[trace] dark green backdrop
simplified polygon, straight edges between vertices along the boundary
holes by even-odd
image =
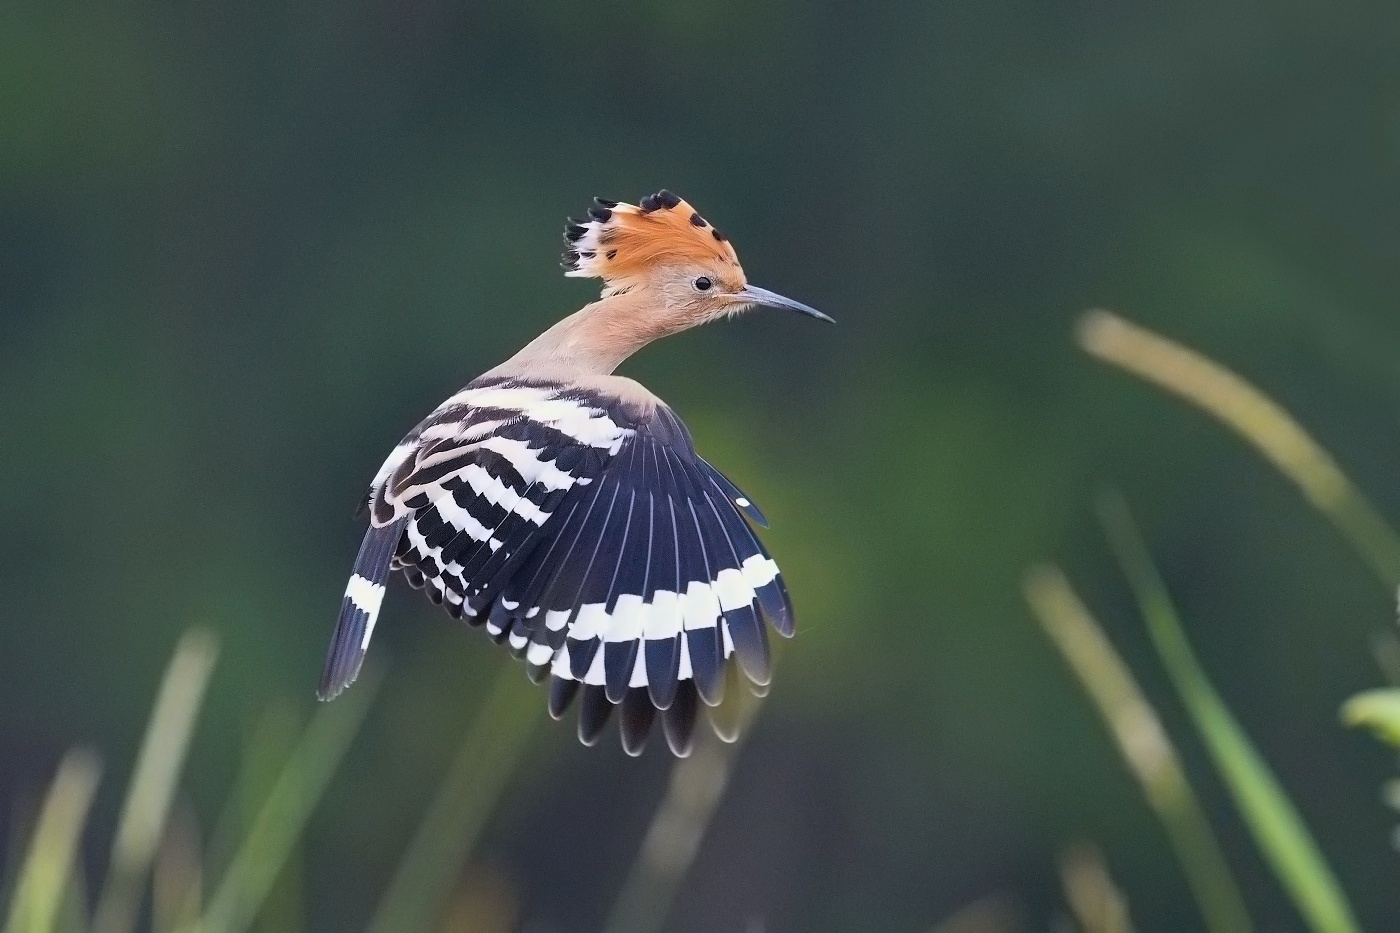
[[[596,196],[633,200],[662,186],[678,191],[728,232],[753,280],[829,311],[835,330],[774,314],[716,326],[651,348],[624,367],[679,409],[706,454],[763,503],[799,610],[799,634],[671,921],[676,930],[736,930],[761,915],[770,931],[921,930],[973,897],[1008,890],[1037,912],[1054,902],[1056,852],[1078,838],[1100,842],[1144,933],[1200,928],[1170,848],[1087,703],[1019,600],[1019,574],[1041,557],[1067,564],[1169,719],[1265,930],[1299,930],[1176,707],[1091,518],[1094,494],[1116,485],[1137,509],[1206,666],[1313,826],[1370,931],[1400,926],[1390,815],[1376,795],[1393,764],[1373,741],[1338,726],[1338,703],[1379,680],[1367,637],[1393,622],[1393,600],[1279,477],[1209,420],[1078,353],[1071,332],[1081,310],[1102,304],[1223,358],[1295,410],[1388,515],[1400,518],[1400,320],[1395,260],[1400,241],[1400,7],[1388,2],[782,2],[456,3],[432,1],[197,3],[22,3],[0,11],[0,774],[5,799],[35,793],[69,744],[89,740],[106,753],[115,780],[99,798],[99,826],[110,826],[159,674],[178,634],[195,621],[214,625],[225,646],[189,775],[195,808],[215,813],[249,722],[276,696],[308,706],[358,533],[355,502],[389,446],[440,399],[597,292],[557,270],[561,223]],[[305,858],[312,930],[360,928],[503,653],[403,589],[391,593],[375,649],[389,676],[375,713],[312,825]],[[577,747],[568,726],[540,733],[476,859],[511,886],[531,931],[589,930],[607,908],[665,782],[668,758]]]

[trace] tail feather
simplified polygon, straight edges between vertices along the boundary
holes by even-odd
[[[317,694],[320,700],[332,700],[356,679],[375,625],[390,570],[390,563],[407,520],[404,518],[383,527],[370,527],[363,540],[342,603],[330,645]]]

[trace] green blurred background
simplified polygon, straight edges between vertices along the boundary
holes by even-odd
[[[832,313],[837,329],[770,314],[713,327],[654,346],[624,366],[686,417],[703,452],[762,503],[799,612],[799,631],[667,926],[686,931],[922,930],[971,899],[1006,891],[1037,916],[1057,899],[1056,853],[1080,838],[1099,843],[1144,933],[1200,929],[1170,847],[1086,700],[1020,601],[1021,572],[1044,557],[1068,566],[1177,736],[1263,931],[1301,929],[1189,732],[1091,516],[1094,495],[1117,486],[1136,509],[1204,663],[1313,828],[1369,930],[1400,929],[1392,816],[1377,797],[1394,764],[1378,744],[1338,726],[1340,701],[1381,681],[1367,639],[1393,622],[1394,600],[1284,481],[1206,417],[1084,357],[1071,334],[1084,308],[1106,306],[1224,359],[1294,410],[1389,516],[1400,517],[1400,276],[1400,7],[1387,2],[789,2],[449,3],[439,0],[201,3],[24,4],[0,6],[0,559],[0,812],[34,799],[65,747],[88,741],[125,775],[173,642],[193,622],[210,624],[225,645],[187,777],[192,808],[215,815],[252,722],[278,698],[307,711],[360,529],[351,512],[387,449],[438,401],[597,292],[557,270],[562,222],[596,195],[632,201],[662,186],[682,194],[732,236],[751,279]],[[373,650],[388,675],[374,712],[313,820],[299,867],[313,932],[362,928],[504,653],[401,586],[392,591]],[[507,891],[522,931],[596,930],[631,861],[671,767],[663,748],[630,761],[611,739],[582,750],[566,723],[537,733],[467,871]],[[120,781],[98,795],[97,830],[115,822]]]

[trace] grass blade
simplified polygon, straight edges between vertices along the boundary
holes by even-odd
[[[75,749],[62,758],[41,810],[32,840],[17,882],[6,926],[6,933],[49,933],[53,930],[70,880],[81,835],[100,778],[101,766],[96,756],[86,749]]]
[[[240,772],[228,801],[230,821],[223,825],[235,827],[224,839],[237,839],[251,830],[267,797],[294,751],[307,719],[304,711],[286,697],[276,697],[268,704],[245,740]],[[307,919],[304,892],[304,841],[299,838],[288,854],[286,862],[268,893],[251,928],[254,933],[302,933]],[[224,853],[232,847],[225,844]]]
[[[1152,641],[1174,685],[1268,864],[1314,933],[1356,933],[1359,928],[1344,893],[1297,810],[1209,680],[1189,644],[1168,593],[1121,498],[1108,495],[1102,503],[1101,515],[1110,543],[1134,591]]]
[[[1104,718],[1126,763],[1142,787],[1144,796],[1163,826],[1210,933],[1249,933],[1254,929],[1241,894],[1218,841],[1190,783],[1176,751],[1158,717],[1132,676],[1131,670],[1109,642],[1102,629],[1057,568],[1044,566],[1033,569],[1024,580],[1024,595],[1032,611]]]
[[[286,765],[306,725],[306,719],[288,698],[276,697],[266,704],[258,715],[244,740],[236,772],[222,810],[216,821],[205,850],[203,868],[206,878],[221,877],[231,864],[238,848],[251,830],[266,799]]]
[[[1095,846],[1080,843],[1062,854],[1060,861],[1060,878],[1065,897],[1082,933],[1132,933],[1133,929],[1126,899],[1112,879],[1102,855]]]
[[[152,868],[151,933],[170,933],[197,923],[201,900],[204,871],[201,859],[202,849],[199,825],[192,811],[187,807],[178,807],[172,815],[166,832],[156,854]]]
[[[159,691],[138,758],[113,845],[109,868],[93,919],[92,933],[129,933],[134,926],[147,876],[164,829],[193,728],[218,651],[214,637],[203,629],[194,629],[185,634],[178,644]]]
[[[544,700],[516,665],[503,665],[436,795],[398,867],[369,926],[370,933],[395,933],[432,928],[473,848],[545,708]]]
[[[55,933],[90,933],[90,922],[88,888],[84,863],[80,855],[75,854],[71,875],[66,885],[54,926]]]
[[[335,703],[321,705],[311,719],[246,836],[215,889],[206,912],[198,926],[199,933],[243,933],[251,925],[288,860],[315,807],[362,724],[377,691],[379,677],[362,675],[357,689],[348,692]]]
[[[1283,408],[1238,375],[1193,350],[1104,310],[1093,310],[1082,316],[1077,334],[1082,347],[1093,356],[1120,367],[1196,405],[1239,434],[1303,492],[1304,496],[1338,529],[1368,565],[1392,591],[1400,584],[1400,537],[1325,450]]]

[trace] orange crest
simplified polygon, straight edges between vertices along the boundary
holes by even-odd
[[[687,263],[709,265],[718,262],[739,268],[738,256],[726,237],[676,194],[663,190],[642,199],[639,206],[600,199],[588,212],[590,219],[582,222],[570,220],[565,232],[566,248],[562,263],[568,277],[600,277],[612,287],[661,263]]]

